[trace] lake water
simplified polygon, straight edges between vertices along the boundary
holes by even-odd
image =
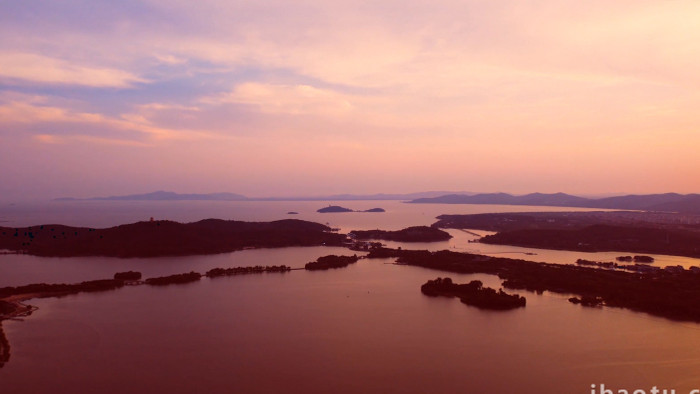
[[[2,324],[11,346],[11,359],[0,371],[1,393],[274,393],[281,392],[298,393],[591,393],[591,384],[622,389],[674,388],[680,394],[700,387],[700,325],[674,322],[624,310],[584,308],[567,302],[565,295],[520,293],[528,298],[526,309],[495,313],[466,306],[457,300],[422,296],[419,286],[428,280],[448,275],[460,283],[477,279],[497,289],[501,280],[491,275],[461,275],[391,264],[392,259],[362,260],[348,268],[317,272],[298,271],[208,279],[186,285],[162,287],[127,287],[111,292],[29,301],[40,309],[23,321],[7,321]],[[350,201],[333,203],[354,209],[385,208],[387,213],[317,214],[315,210],[327,204],[316,202],[74,202],[24,206],[3,206],[0,212],[5,227],[55,223],[102,227],[155,218],[190,221],[213,217],[242,220],[272,220],[292,217],[326,223],[345,232],[354,229],[394,229],[433,223],[438,214],[557,210],[553,208],[471,205],[414,205],[391,201]],[[0,286],[39,282],[71,282],[109,277],[115,272],[131,269],[142,271],[146,277],[221,267],[283,264],[298,267],[325,254],[351,254],[347,249],[314,247],[249,250],[210,256],[145,259],[80,258],[42,258],[13,255],[0,256]],[[456,237],[447,242],[421,245],[397,244],[401,247],[464,250],[542,261],[572,262],[588,253],[547,251],[468,243],[473,236],[458,230],[449,230]],[[699,260],[659,256],[687,265],[700,265]],[[595,260],[610,259],[595,253]]]

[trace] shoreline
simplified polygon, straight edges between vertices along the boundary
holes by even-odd
[[[39,293],[29,293],[27,294],[21,294],[0,298],[0,301],[12,306],[14,310],[0,315],[0,325],[5,320],[15,320],[30,316],[35,311],[39,309],[38,307],[26,304],[23,302],[36,298],[52,297],[50,295],[46,295]]]

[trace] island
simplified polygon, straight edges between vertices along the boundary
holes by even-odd
[[[0,227],[0,248],[19,253],[50,257],[62,257],[85,256],[136,257],[178,256],[224,253],[251,248],[301,246],[342,246],[346,239],[345,235],[332,232],[330,227],[317,223],[294,219],[290,219],[267,222],[249,222],[214,219],[208,219],[191,223],[181,223],[165,220],[145,221],[103,229],[76,227],[53,224],[16,228]]]
[[[332,206],[328,206],[317,210],[317,212],[322,213],[335,213],[356,212],[379,213],[386,212],[386,210],[382,208],[373,208],[362,211],[357,211],[347,208],[339,206]]]
[[[600,298],[600,306],[624,308],[674,320],[700,322],[700,269],[686,270],[679,266],[644,272],[630,272],[615,270],[609,270],[571,265],[545,263],[456,252],[446,250],[434,252],[423,250],[407,250],[384,248],[375,248],[370,251],[366,258],[396,258],[396,264],[411,265],[448,272],[465,273],[482,273],[496,275],[503,280],[503,287],[509,289],[533,291],[539,293],[546,291],[577,296],[581,300],[595,298]]]
[[[355,212],[351,209],[345,208],[346,207],[336,206],[329,206],[317,210],[317,212],[322,213],[338,213],[351,212]]]
[[[395,231],[375,230],[354,230],[349,233],[349,237],[361,240],[374,239],[395,241],[402,242],[427,242],[446,241],[453,237],[448,233],[435,227],[421,226],[414,226]]]
[[[333,268],[342,268],[354,263],[358,261],[359,257],[357,255],[349,256],[345,256],[329,255],[327,256],[320,257],[314,262],[310,262],[305,265],[305,269],[310,271],[317,270],[325,270]]]
[[[587,307],[598,307],[604,305],[604,301],[601,297],[583,296],[581,297],[571,297],[567,300],[571,303]]]
[[[481,309],[500,310],[508,310],[525,307],[526,303],[526,298],[515,294],[511,295],[506,293],[501,289],[497,291],[491,288],[483,287],[482,281],[474,280],[467,284],[456,284],[452,282],[451,278],[438,278],[434,280],[430,280],[421,286],[421,292],[426,295],[431,296],[435,296],[456,297],[460,298],[461,302]]]
[[[656,260],[654,258],[650,256],[640,255],[636,255],[634,256],[620,256],[616,257],[616,260],[620,262],[631,262],[633,261],[639,263],[652,263]]]

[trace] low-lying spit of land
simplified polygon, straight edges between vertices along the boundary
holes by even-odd
[[[130,285],[146,285],[161,286],[173,284],[183,284],[198,281],[204,276],[211,278],[222,276],[268,273],[282,273],[289,272],[292,268],[285,265],[277,266],[260,266],[225,268],[215,268],[210,270],[204,275],[197,272],[192,272],[159,277],[149,278],[143,281],[141,279],[141,273],[132,271],[116,273],[112,279],[95,280],[72,284],[51,284],[41,283],[12,287],[6,287],[0,288],[0,320],[24,316],[31,312],[31,308],[23,304],[24,301],[34,298],[58,297],[86,292],[100,292],[114,290]]]

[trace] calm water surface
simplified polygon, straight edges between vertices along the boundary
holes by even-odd
[[[338,393],[590,393],[591,383],[626,389],[674,388],[681,394],[700,387],[700,325],[675,322],[618,309],[590,309],[569,304],[563,295],[523,293],[529,301],[525,309],[507,312],[488,312],[463,305],[457,300],[422,296],[419,285],[445,273],[412,267],[394,265],[388,260],[363,260],[345,269],[316,272],[299,271],[209,279],[192,284],[159,288],[140,286],[109,292],[29,301],[41,309],[23,321],[6,321],[3,325],[12,347],[11,359],[0,371],[0,392],[15,393],[193,393],[274,393],[279,392]],[[432,223],[437,214],[537,210],[541,207],[411,205],[384,201],[338,203],[353,209],[384,207],[388,213],[315,214],[323,204],[316,202],[230,203],[112,203],[52,205],[44,210],[22,207],[0,210],[0,219],[17,226],[54,222],[103,227],[154,217],[185,221],[214,217],[245,220],[271,220],[289,217],[318,221],[343,229],[394,229]],[[146,277],[211,268],[263,264],[285,264],[297,267],[324,254],[349,254],[345,249],[316,247],[250,250],[211,256],[147,259],[77,258],[63,259],[0,255],[0,286],[40,281],[67,282],[108,277],[118,270],[139,269]],[[454,239],[429,248],[471,250],[544,261],[574,259],[582,253],[540,251],[537,256],[522,256],[523,249],[468,243],[472,236],[453,229]],[[496,276],[448,274],[456,281],[482,280],[489,286],[500,287]],[[299,215],[285,215],[294,209]]]

